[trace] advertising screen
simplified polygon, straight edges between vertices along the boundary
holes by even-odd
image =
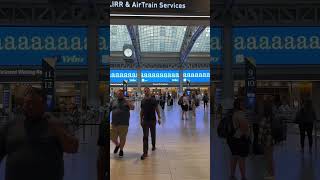
[[[210,71],[209,69],[207,70],[185,70],[183,73],[183,81],[186,82],[187,80],[190,81],[191,85],[193,84],[191,83],[209,83],[210,81]]]
[[[57,65],[87,65],[87,29],[83,27],[0,27],[0,65],[41,65],[41,60],[46,57],[56,56],[60,57]],[[99,28],[99,58],[106,64],[106,58],[109,54],[109,30],[106,28]]]
[[[255,59],[257,64],[320,64],[318,57],[320,56],[320,27],[248,27],[243,28],[234,28],[233,32],[233,36],[234,43],[233,47],[234,63],[239,64],[244,63],[244,57],[251,57]],[[217,62],[221,57],[221,47],[222,29],[215,28],[211,33],[211,58]]]
[[[137,71],[135,70],[110,70],[110,82],[113,83],[123,83],[123,81],[128,81],[128,83],[136,83],[137,81]]]
[[[142,78],[141,81],[143,83],[178,83],[179,81],[179,71],[177,70],[142,70],[141,73]]]

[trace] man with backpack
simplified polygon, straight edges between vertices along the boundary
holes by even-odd
[[[246,117],[246,112],[244,100],[243,98],[237,98],[234,103],[234,109],[229,111],[225,117],[220,121],[218,128],[218,136],[226,139],[229,147],[232,153],[232,157],[230,162],[231,166],[231,173],[230,180],[236,180],[235,174],[237,165],[239,164],[240,173],[241,173],[242,180],[246,180],[246,166],[245,161],[249,154],[249,143],[250,145],[249,136],[249,123]]]

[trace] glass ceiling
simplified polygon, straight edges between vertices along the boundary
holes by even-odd
[[[124,44],[128,44],[132,45],[132,42],[128,31],[126,26],[124,25],[111,25],[110,30],[110,45],[111,43],[110,51],[123,51],[123,46]]]
[[[138,26],[139,32],[139,36],[141,52],[146,53],[146,52],[150,53],[155,52],[153,53],[170,52],[180,52],[184,37],[187,26]],[[118,51],[123,51],[123,44],[132,44],[130,36],[126,26],[124,25],[111,25],[110,30],[110,46],[111,44],[110,50],[111,52]],[[211,28],[207,27],[200,36],[195,43],[191,51],[191,52],[210,53],[210,29]]]
[[[139,30],[140,42],[141,52],[180,52],[181,45],[182,45],[185,33],[187,27],[185,26],[139,26]]]
[[[207,27],[202,33],[196,41],[191,51],[192,52],[210,52],[210,27]]]

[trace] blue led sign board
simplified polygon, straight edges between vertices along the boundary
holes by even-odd
[[[183,73],[183,81],[186,82],[187,80],[190,81],[191,85],[193,84],[191,83],[209,83],[210,81],[210,71],[209,69],[207,70],[185,70]]]
[[[233,49],[234,63],[239,64],[244,63],[244,57],[251,57],[255,59],[257,64],[319,64],[320,50],[320,27],[248,27],[243,28],[235,28],[233,31],[233,38],[234,42]],[[222,33],[222,29],[215,28],[211,33],[211,55],[213,62],[218,63],[221,58],[221,53],[222,45],[221,41]]]
[[[44,57],[57,56],[61,58],[57,65],[87,65],[87,29],[84,27],[0,27],[0,65],[41,65],[41,61]],[[105,28],[99,28],[99,56],[102,61],[106,62],[106,58],[109,54],[109,29]]]
[[[136,83],[137,81],[137,70],[110,70],[110,82],[113,83],[123,83],[123,81],[128,81],[130,83]]]
[[[179,71],[177,70],[142,70],[141,73],[142,78],[141,81],[143,83],[179,83]]]

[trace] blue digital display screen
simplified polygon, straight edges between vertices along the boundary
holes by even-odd
[[[211,48],[210,53],[211,59],[211,63],[216,64],[221,64],[222,62],[222,56],[221,52],[222,42],[221,43],[222,37],[222,32],[221,28],[212,28],[211,26],[210,33],[210,40],[211,38],[210,44]]]
[[[128,81],[128,83],[136,83],[137,81],[137,70],[110,70],[110,82],[113,83],[123,83],[123,81]]]
[[[209,69],[207,70],[185,70],[183,73],[183,80],[184,82],[189,81],[190,81],[191,85],[193,83],[209,83],[210,81],[210,71]]]
[[[59,59],[58,65],[87,65],[87,28],[83,27],[0,27],[0,65],[41,65],[41,60],[46,57],[58,56],[60,60]],[[109,28],[99,28],[99,55],[101,62],[106,63],[109,52]]]
[[[239,64],[244,63],[244,57],[251,57],[255,59],[257,64],[320,64],[318,57],[320,57],[320,27],[249,27],[243,28],[234,28],[233,33],[233,38],[234,42],[233,49],[234,63]],[[221,59],[221,35],[222,29],[215,28],[211,33],[211,55],[217,64]]]
[[[177,70],[142,70],[141,73],[142,78],[141,81],[143,83],[178,83],[179,81],[179,71]]]

